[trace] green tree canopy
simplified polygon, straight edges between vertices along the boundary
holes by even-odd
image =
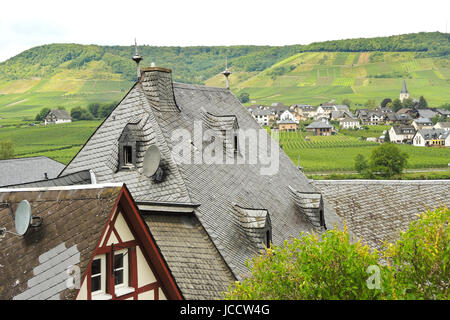
[[[243,92],[239,94],[238,98],[241,103],[245,103],[249,102],[250,98],[249,93]]]
[[[418,107],[421,109],[423,109],[428,108],[428,104],[424,97],[422,96],[420,96],[419,101]]]
[[[449,223],[450,209],[444,207],[422,213],[416,221],[412,222],[407,230],[401,234],[400,239],[394,243],[385,242],[381,251],[373,250],[362,244],[363,240],[352,241],[346,229],[342,230],[328,230],[321,235],[301,233],[299,239],[286,240],[283,245],[267,248],[246,264],[252,275],[230,286],[228,292],[224,293],[226,299],[238,299],[242,300],[255,299],[260,300],[279,299],[283,300],[324,299],[449,299],[450,259],[450,251],[448,245],[450,241]]]
[[[48,108],[43,108],[37,115],[36,114],[35,121],[39,121],[39,122],[43,121],[45,117],[48,113],[51,110]]]
[[[399,148],[395,144],[391,143],[385,143],[380,145],[373,149],[369,161],[369,167],[372,174],[380,176],[384,178],[391,178],[396,175],[400,175],[406,166],[407,162],[408,154],[401,152]]]

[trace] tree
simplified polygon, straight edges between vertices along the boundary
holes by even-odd
[[[365,108],[372,109],[374,109],[376,106],[376,101],[374,99],[370,99],[364,104]]]
[[[350,109],[352,102],[350,99],[343,99],[342,102],[343,105],[347,105]]]
[[[361,173],[365,172],[368,168],[368,164],[366,159],[365,158],[362,154],[357,154],[355,158],[355,162],[354,166],[356,171],[361,174]]]
[[[3,140],[1,141],[0,142],[0,159],[9,159],[14,157],[14,146],[11,140]]]
[[[422,96],[420,96],[419,101],[418,107],[421,109],[423,109],[428,108],[428,104],[424,97]]]
[[[403,107],[407,108],[411,108],[410,109],[414,107],[415,105],[415,104],[412,98],[406,98],[408,99],[404,99],[402,103]]]
[[[322,234],[320,239],[316,233],[309,234],[301,233],[299,238],[284,242],[282,246],[272,246],[259,255],[253,258],[251,266],[251,277],[245,279],[241,282],[236,282],[225,295],[225,299],[259,299],[268,300],[279,299],[283,300],[322,299],[376,299],[382,294],[381,290],[372,290],[367,287],[366,280],[369,275],[365,272],[369,266],[378,264],[378,254],[359,242],[353,243],[345,228],[344,231],[336,230],[330,230]]]
[[[77,120],[91,120],[94,118],[92,114],[86,109],[78,106],[71,109],[71,115],[72,119]]]
[[[373,149],[369,161],[369,169],[374,175],[378,175],[384,178],[391,178],[396,175],[400,175],[406,166],[407,162],[408,154],[401,152],[399,148],[395,144],[389,143],[384,143]]]
[[[386,130],[386,132],[384,136],[384,141],[385,143],[389,143],[390,141],[390,139],[389,130]]]
[[[39,122],[43,121],[46,116],[50,110],[49,108],[44,108],[36,115],[35,120],[35,121],[39,121]]]
[[[392,103],[393,105],[393,111],[396,112],[402,108],[403,106],[401,101],[399,101],[401,100],[397,98],[395,99],[394,99]]]
[[[241,103],[245,103],[249,102],[250,98],[248,93],[242,92],[238,97],[238,98]]]
[[[88,105],[88,109],[93,116],[97,118],[98,116],[98,111],[100,107],[100,104],[98,103],[92,103]]]
[[[384,243],[383,258],[387,263],[386,274],[388,278],[383,287],[387,299],[444,299],[449,300],[450,274],[450,252],[449,248],[450,238],[449,226],[450,216],[450,210],[445,206],[432,211],[428,210],[420,215],[418,219],[412,222],[406,232],[402,233],[399,240],[394,244]]]
[[[381,102],[380,106],[384,108],[386,108],[388,103],[392,103],[392,100],[390,98],[386,98]]]

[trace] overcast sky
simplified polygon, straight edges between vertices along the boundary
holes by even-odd
[[[395,0],[366,1],[362,0],[315,0],[311,1],[275,0],[220,0],[186,0],[182,1],[158,0],[101,1],[97,0],[58,1],[42,0],[29,1],[21,0],[2,1],[0,11],[0,61],[3,61],[29,48],[40,45],[54,43],[70,43],[112,45],[132,45],[136,36],[139,44],[166,46],[215,45],[235,45],[239,44],[268,45],[305,44],[318,41],[365,37],[381,36],[428,31],[446,32],[446,23],[449,19],[450,1],[446,0],[399,1]]]

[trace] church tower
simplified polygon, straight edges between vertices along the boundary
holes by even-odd
[[[409,94],[407,89],[406,87],[406,83],[404,79],[403,82],[403,87],[400,93],[400,97],[399,98],[402,103],[404,100],[409,98]]]

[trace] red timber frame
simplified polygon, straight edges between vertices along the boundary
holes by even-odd
[[[167,299],[172,300],[182,300],[183,297],[170,272],[169,269],[160,252],[153,237],[138,210],[125,184],[122,188],[108,219],[94,253],[89,263],[86,271],[83,277],[83,282],[86,281],[87,299],[91,301],[91,270],[92,262],[97,255],[106,254],[106,272],[107,276],[106,293],[112,296],[112,300],[138,299],[139,294],[153,290],[155,300],[159,300],[159,287],[163,291]],[[112,232],[114,234],[119,243],[114,243],[114,251],[116,251],[128,248],[129,278],[129,282],[128,286],[134,288],[133,292],[117,297],[114,291],[114,279],[112,276],[112,247],[106,245]],[[155,282],[138,287],[138,275],[137,254],[136,249],[138,245],[156,279]],[[121,213],[129,228],[135,240],[123,242],[118,232],[115,227],[115,223],[120,212]]]

